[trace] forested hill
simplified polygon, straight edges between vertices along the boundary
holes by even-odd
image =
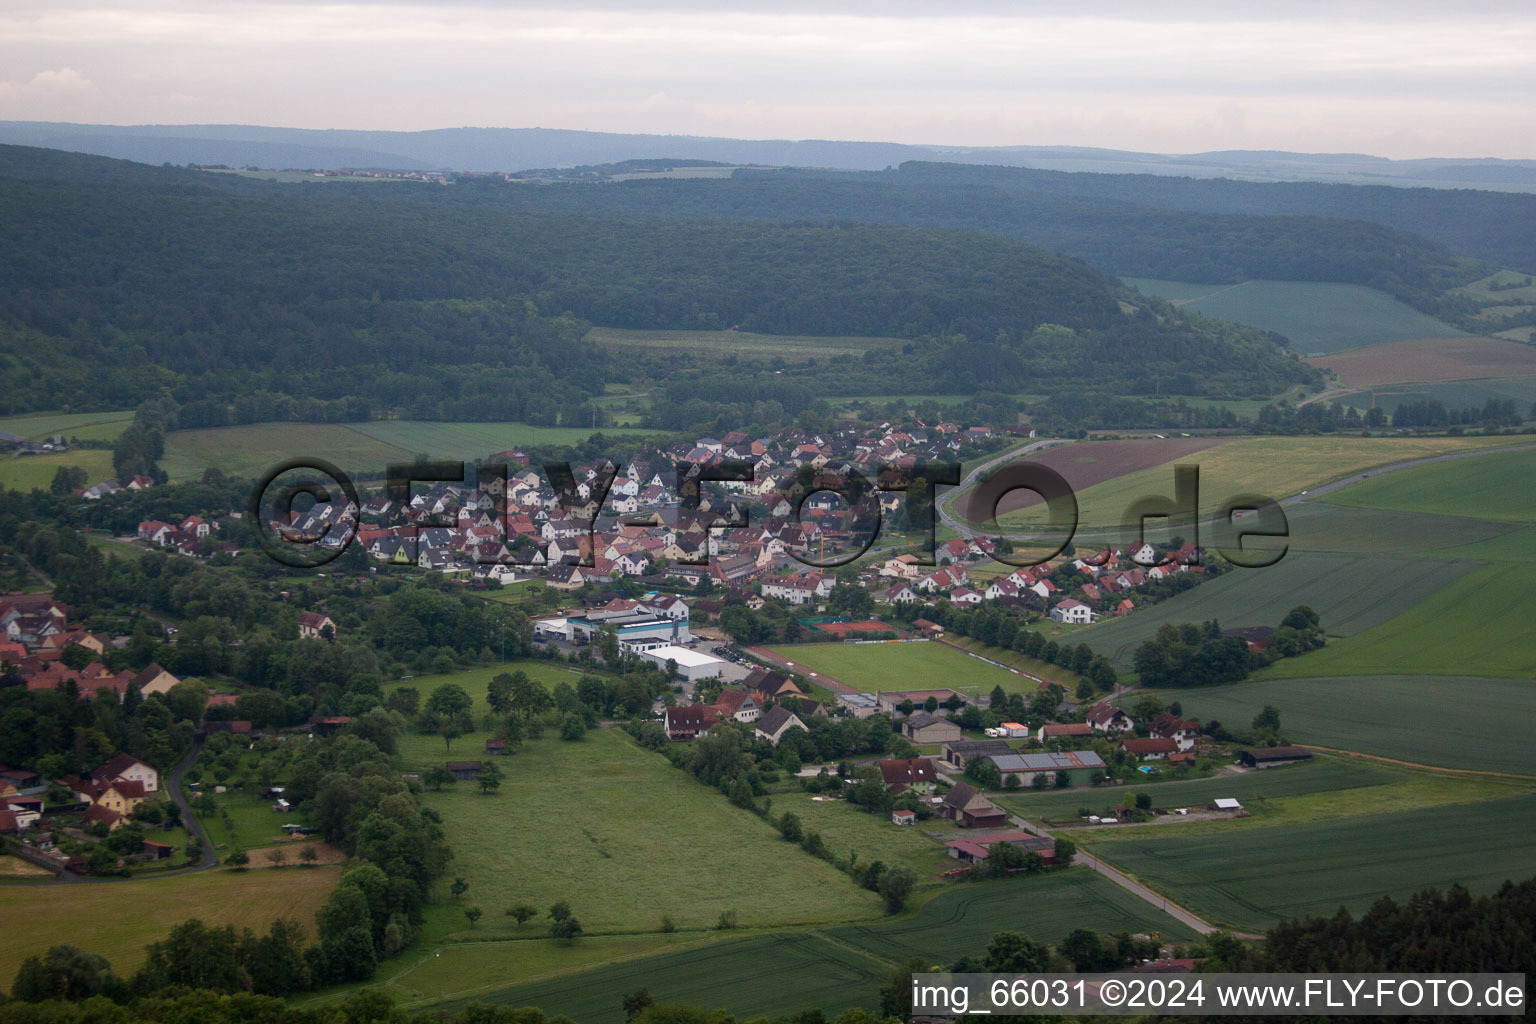
[[[532,212],[510,203],[474,203],[470,185],[227,186],[193,172],[133,167],[115,182],[111,160],[0,150],[0,301],[4,357],[14,383],[5,399],[10,409],[127,404],[166,384],[181,400],[250,401],[257,392],[358,403],[326,413],[354,418],[383,409],[464,417],[523,419],[547,402],[575,404],[633,368],[580,341],[586,323],[629,328],[725,328],[779,334],[882,336],[913,340],[907,351],[836,373],[804,367],[804,378],[833,389],[891,382],[956,388],[1120,384],[1125,391],[1262,395],[1314,374],[1266,335],[1185,317],[1075,260],[991,235],[843,222],[783,223],[623,213]],[[768,371],[748,360],[737,376]]]
[[[496,205],[531,211],[553,210],[679,216],[863,222],[950,228],[988,233],[1061,252],[1115,275],[1219,283],[1258,279],[1326,281],[1377,287],[1432,315],[1454,318],[1471,314],[1476,304],[1445,294],[1450,289],[1491,273],[1496,268],[1458,257],[1447,247],[1402,230],[1368,221],[1309,215],[1273,215],[1175,210],[1118,198],[1071,194],[967,179],[966,174],[994,169],[958,167],[955,182],[925,180],[921,174],[738,170],[731,179],[623,181],[584,188],[507,183],[496,178],[464,179],[433,197],[440,203]],[[1072,174],[1065,179],[1096,179],[1104,175]],[[1145,175],[1154,182],[1175,180]]]
[[[1333,217],[1372,222],[1421,236],[1459,253],[1527,273],[1536,273],[1536,195],[1474,189],[1407,188],[1388,185],[1355,185],[1306,182],[1256,182],[1219,178],[1194,178],[1139,174],[1070,173],[1032,169],[909,161],[885,177],[911,183],[1005,187],[1090,199],[1105,199],[1167,209],[1211,213]]]

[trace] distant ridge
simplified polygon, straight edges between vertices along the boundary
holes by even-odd
[[[683,135],[625,134],[558,129],[458,127],[414,132],[287,128],[243,125],[154,125],[122,126],[10,121],[0,123],[0,143],[59,149],[155,164],[219,164],[268,168],[352,168],[459,171],[513,171],[664,157],[767,166],[881,170],[909,161],[934,161],[1122,174],[1135,173],[1260,181],[1303,181],[1536,192],[1536,160],[1430,158],[1399,161],[1359,154],[1315,154],[1240,150],[1174,155],[1067,146],[966,147],[829,140],[751,140]]]

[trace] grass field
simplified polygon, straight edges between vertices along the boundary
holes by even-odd
[[[1247,803],[1322,792],[1347,791],[1388,785],[1403,778],[1403,771],[1357,759],[1320,758],[1310,763],[1237,775],[1155,783],[1134,782],[1121,786],[1003,795],[996,801],[1011,811],[1033,821],[1078,824],[1078,809],[1088,807],[1094,815],[1119,806],[1126,792],[1150,792],[1157,807],[1200,807],[1220,797],[1233,797]]]
[[[1536,634],[1530,627],[1536,619],[1536,589],[1532,589],[1528,565],[1516,563],[1484,566],[1426,594],[1414,594],[1421,599],[1392,619],[1348,638],[1330,642],[1327,648],[1278,662],[1264,672],[1276,676],[1469,673],[1488,676],[1506,676],[1529,680],[1536,674]],[[1463,562],[1454,565],[1471,566],[1477,563]]]
[[[578,742],[565,742],[549,734],[499,762],[508,776],[496,795],[485,796],[470,782],[425,795],[425,804],[441,813],[456,862],[451,874],[465,877],[471,886],[463,902],[485,908],[479,933],[515,933],[515,923],[504,916],[505,908],[524,901],[543,908],[564,897],[588,931],[656,931],[667,914],[680,929],[712,927],[722,912],[736,910],[741,926],[785,926],[847,921],[879,915],[879,901],[830,865],[782,841],[773,827],[672,766],[662,756],[640,749],[618,730],[597,729]]]
[[[1519,523],[1536,523],[1536,508],[1525,485],[1536,471],[1536,450],[1492,454],[1472,459],[1459,459],[1405,469],[1365,480],[1327,495],[1323,500],[1336,504],[1364,508],[1400,510]]]
[[[1038,678],[1061,683],[1070,693],[1075,690],[1082,677],[1076,673],[1048,662],[1013,651],[989,646],[971,638],[955,636],[946,638],[946,642],[967,650],[972,651]],[[1038,687],[1029,680],[1023,680],[1016,691],[1010,690],[1005,686],[1005,691],[1029,693],[1032,687]]]
[[[277,918],[295,919],[313,937],[314,915],[340,876],[340,867],[289,868],[235,873],[222,869],[166,878],[69,885],[0,886],[0,979],[10,982],[24,957],[44,950],[47,945],[68,942],[107,958],[120,978],[130,973],[142,963],[146,944],[164,938],[175,925],[194,917],[215,925],[232,924],[262,932]],[[38,921],[46,919],[46,928],[40,931]]]
[[[1295,351],[1303,355],[1323,354],[1394,341],[1460,336],[1465,333],[1420,312],[1380,291],[1357,285],[1331,283],[1254,280],[1231,286],[1208,286],[1144,279],[1125,279],[1143,293],[1166,297],[1184,310],[1277,332],[1289,338]]]
[[[769,648],[779,657],[793,663],[796,671],[809,674],[820,673],[846,685],[864,691],[951,688],[963,693],[984,695],[1000,684],[1006,692],[1034,693],[1039,683],[972,657],[941,643],[929,642],[894,642],[882,644],[817,644],[782,646]]]
[[[1121,618],[1109,619],[1082,629],[1072,640],[1085,642],[1124,671],[1131,665],[1136,647],[1153,635],[1161,625],[1219,621],[1223,627],[1277,625],[1289,610],[1304,603],[1318,612],[1327,634],[1346,637],[1383,624],[1410,609],[1440,588],[1477,569],[1477,563],[1421,558],[1408,561],[1394,554],[1351,555],[1339,553],[1292,550],[1275,565],[1256,569],[1235,569],[1166,600]]]
[[[1260,493],[1279,499],[1375,467],[1451,452],[1510,445],[1509,438],[1426,438],[1415,437],[1370,438],[1332,437],[1242,438],[1174,461],[1199,466],[1200,511],[1212,516],[1223,501],[1241,493]],[[1077,494],[1082,531],[1105,527],[1118,528],[1130,503],[1147,495],[1174,495],[1173,461],[1155,467],[1140,469],[1084,489]],[[1003,525],[1033,525],[1039,514],[1026,511],[1003,515]]]
[[[1400,899],[1424,888],[1462,884],[1475,893],[1487,893],[1509,879],[1527,879],[1536,860],[1536,795],[1506,800],[1442,807],[1217,834],[1139,836],[1094,846],[1095,854],[1167,894],[1183,906],[1215,923],[1255,931],[1296,915],[1332,915],[1341,905],[1358,914],[1383,894]]]
[[[1281,711],[1282,734],[1293,741],[1448,768],[1536,775],[1536,753],[1526,741],[1527,725],[1536,714],[1536,689],[1528,680],[1418,675],[1253,679],[1227,686],[1156,691],[1165,702],[1180,701],[1184,715],[1246,726],[1265,705],[1273,705]]]
[[[844,801],[814,801],[809,793],[789,792],[774,795],[773,813],[792,812],[800,818],[805,830],[819,832],[830,849],[843,858],[856,851],[859,864],[879,860],[891,867],[902,865],[912,868],[919,878],[919,888],[938,884],[935,876],[955,865],[943,845],[950,833],[942,840],[926,834],[925,830],[953,829],[951,823],[937,818],[910,828],[893,826],[888,817],[872,815]]]
[[[197,479],[211,465],[230,475],[255,477],[277,463],[300,455],[315,455],[328,460],[356,477],[378,477],[390,462],[412,462],[418,453],[434,458],[469,461],[506,448],[535,445],[571,446],[587,439],[594,431],[577,428],[543,428],[520,423],[471,423],[424,421],[374,421],[349,425],[276,422],[233,427],[176,431],[167,436],[167,452],[162,464],[174,480]],[[637,434],[645,432],[608,427],[604,434]]]
[[[1439,401],[1449,409],[1482,408],[1490,398],[1513,401],[1521,414],[1527,414],[1536,398],[1536,375],[1498,379],[1452,380],[1435,383],[1391,384],[1338,396],[1339,403],[1364,410],[1377,406],[1392,414],[1401,404],[1432,400]]]
[[[62,435],[67,439],[77,437],[83,440],[115,440],[130,423],[134,414],[132,410],[85,413],[42,413],[0,418],[0,431],[11,433],[33,440],[43,440],[56,435]]]
[[[215,467],[232,476],[255,478],[277,463],[299,456],[310,455],[326,459],[355,477],[380,476],[388,463],[413,461],[414,451],[380,442],[345,425],[280,422],[222,428],[176,431],[168,435],[162,465],[174,480],[197,480],[208,467]]]
[[[31,456],[0,456],[0,486],[15,490],[48,489],[60,467],[80,467],[87,472],[87,485],[96,483],[113,475],[112,451],[103,449],[78,449],[65,452]]]
[[[385,685],[385,695],[400,687],[415,687],[424,704],[434,688],[445,683],[453,683],[463,688],[473,700],[472,715],[480,728],[446,745],[441,737],[409,731],[399,739],[398,760],[408,770],[421,770],[440,763],[446,759],[473,759],[482,756],[485,741],[492,735],[482,727],[489,710],[486,700],[489,682],[495,675],[521,670],[531,678],[553,688],[556,683],[563,681],[574,687],[583,673],[564,663],[529,659],[513,661],[444,675],[427,675]]]
[[[873,337],[839,337],[762,335],[739,331],[709,331],[637,330],[595,327],[584,337],[584,343],[607,345],[619,350],[642,349],[649,352],[756,358],[782,357],[788,360],[812,358],[829,358],[846,354],[861,355],[865,352],[898,347],[906,343],[901,339]]]
[[[1500,339],[1472,337],[1432,338],[1387,343],[1308,359],[1312,365],[1333,370],[1343,384],[1356,387],[1372,387],[1401,382],[1434,382],[1489,378],[1521,377],[1536,374],[1536,347]]]
[[[433,458],[471,461],[491,453],[513,448],[535,446],[573,446],[584,442],[594,431],[588,428],[566,427],[540,427],[518,422],[460,422],[382,420],[356,424],[351,429],[382,443],[414,453],[425,453]],[[605,436],[644,434],[648,431],[623,428],[602,428]]]
[[[594,1024],[620,1024],[622,995],[645,986],[658,1002],[686,1002],[725,1009],[741,1018],[792,1013],[816,1007],[830,1016],[848,1007],[877,1005],[877,992],[896,962],[920,954],[939,964],[983,952],[996,931],[1017,929],[1040,941],[1056,942],[1078,926],[1110,932],[1154,932],[1171,941],[1185,941],[1194,935],[1169,917],[1085,868],[1002,882],[963,886],[940,894],[909,916],[817,932],[790,932],[759,935],[602,967],[578,976],[552,979],[477,997],[482,1001],[512,1006],[536,1006]]]

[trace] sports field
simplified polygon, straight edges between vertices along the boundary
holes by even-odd
[[[1354,387],[1372,387],[1398,382],[1434,382],[1489,378],[1521,377],[1536,374],[1536,348],[1508,340],[1474,337],[1432,338],[1387,343],[1306,359],[1314,366],[1333,370],[1343,384]]]
[[[231,924],[263,933],[278,917],[296,920],[313,937],[315,911],[323,904],[340,876],[340,866],[297,867],[237,872],[221,869],[165,878],[57,885],[0,885],[0,977],[8,986],[22,960],[54,943],[70,943],[107,958],[120,978],[131,973],[143,962],[145,945],[165,937],[174,926],[194,917],[215,925]],[[46,928],[40,931],[36,922],[46,920]]]
[[[1528,878],[1536,858],[1536,796],[1384,814],[1370,814],[1370,790],[1361,791],[1361,817],[1180,837],[1159,828],[1157,838],[1134,837],[1094,845],[1094,853],[1214,923],[1246,930],[1262,930],[1283,919],[1306,915],[1329,916],[1342,906],[1358,914],[1383,894],[1401,899],[1420,889],[1461,884],[1477,894],[1493,891],[1506,880]]]
[[[1199,466],[1200,510],[1208,517],[1227,499],[1242,493],[1257,493],[1280,499],[1371,468],[1452,452],[1510,445],[1510,439],[1497,437],[1455,438],[1406,437],[1372,438],[1334,436],[1243,438],[1150,468],[1139,469],[1078,492],[1081,530],[1120,526],[1130,503],[1148,495],[1174,496],[1174,464],[1181,463]],[[1004,525],[1032,523],[1028,513],[1013,513],[1001,518]]]
[[[557,978],[478,996],[481,1001],[510,1006],[533,1006],[595,1024],[621,1024],[621,996],[645,986],[658,1002],[685,1002],[721,1008],[742,1018],[793,1013],[815,1007],[830,1016],[852,1006],[872,1006],[895,963],[920,954],[940,963],[983,952],[995,932],[1015,929],[1041,941],[1058,941],[1075,928],[1156,933],[1171,941],[1185,941],[1194,934],[1153,907],[1084,868],[1027,878],[958,887],[935,897],[910,916],[815,932],[786,932],[758,935],[611,965],[578,976]]]
[[[542,908],[565,898],[589,933],[659,931],[664,914],[680,928],[713,927],[722,912],[735,910],[743,927],[804,925],[856,920],[880,915],[879,899],[828,864],[783,841],[772,826],[633,742],[617,729],[593,729],[579,742],[565,742],[551,732],[497,762],[507,776],[497,793],[486,797],[474,783],[460,783],[423,796],[424,803],[441,814],[456,859],[450,875],[464,877],[471,887],[461,902],[485,909],[475,933],[512,938],[518,929],[504,909],[522,901]],[[457,757],[484,757],[467,749]]]
[[[1108,619],[1082,629],[1071,639],[1084,642],[1123,671],[1130,668],[1136,647],[1154,635],[1162,624],[1200,623],[1215,619],[1225,628],[1248,626],[1277,626],[1290,609],[1304,604],[1319,612],[1324,630],[1332,637],[1346,637],[1377,626],[1410,609],[1438,589],[1479,568],[1474,562],[1419,558],[1407,560],[1396,554],[1349,555],[1340,553],[1291,550],[1276,565],[1253,569],[1235,569],[1168,599],[1124,617]]]
[[[787,645],[769,648],[776,656],[793,664],[795,671],[814,676],[820,674],[861,691],[951,688],[970,695],[984,695],[1000,684],[1006,692],[1033,693],[1040,686],[1036,681],[1013,673],[934,641],[884,643]]]
[[[1530,721],[1536,716],[1536,689],[1529,680],[1426,675],[1372,675],[1355,677],[1261,678],[1225,686],[1156,691],[1165,702],[1179,701],[1186,716],[1246,726],[1266,704],[1280,709],[1282,734],[1292,741],[1449,768],[1536,775],[1536,752],[1525,739]]]
[[[1277,332],[1290,340],[1292,349],[1302,355],[1317,355],[1394,341],[1462,336],[1464,332],[1420,312],[1381,291],[1358,285],[1332,283],[1256,280],[1228,286],[1195,285],[1147,279],[1125,279],[1143,293],[1164,296],[1184,310]]]

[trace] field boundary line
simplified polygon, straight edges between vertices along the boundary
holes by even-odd
[[[1478,777],[1501,778],[1528,781],[1536,781],[1536,775],[1484,770],[1451,768],[1414,762],[1340,748],[1334,748],[1312,744],[1298,744],[1304,748],[1335,755],[1342,755],[1441,774]]]

